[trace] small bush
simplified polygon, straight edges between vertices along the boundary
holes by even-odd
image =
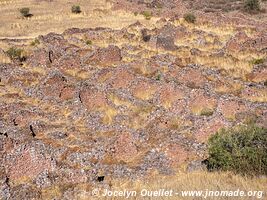
[[[71,9],[72,13],[78,14],[81,13],[81,9],[79,5],[73,5]]]
[[[214,113],[213,109],[209,108],[204,108],[203,110],[202,108],[200,115],[203,116],[209,116],[213,115],[213,111]]]
[[[26,7],[25,8],[21,8],[20,11],[21,15],[24,17],[29,17],[33,15],[31,14],[30,13],[30,9]]]
[[[90,40],[86,40],[85,44],[86,43],[88,45],[92,45],[92,41]]]
[[[151,37],[152,36],[147,33],[147,29],[142,29],[141,32],[143,41],[146,42],[148,42],[150,39]]]
[[[142,13],[146,20],[150,20],[152,16],[152,13],[149,11],[143,11]]]
[[[196,18],[194,14],[190,13],[188,13],[184,15],[184,18],[186,22],[191,23],[195,23],[196,22]]]
[[[32,46],[36,46],[40,44],[40,41],[38,39],[34,39],[36,40],[32,41],[30,45]]]
[[[265,60],[264,58],[260,58],[256,59],[254,59],[250,62],[254,65],[256,65],[263,64]]]
[[[158,81],[162,80],[161,79],[161,74],[157,74],[156,79]]]
[[[244,7],[246,11],[251,12],[259,12],[260,10],[260,4],[259,0],[245,0],[245,2]]]
[[[163,7],[163,5],[162,4],[158,2],[159,3],[156,3],[155,7],[159,9],[162,9]]]
[[[11,59],[19,59],[19,60],[23,59],[22,52],[23,54],[23,50],[18,48],[12,47],[10,48],[6,51],[6,52]]]
[[[267,175],[267,130],[264,128],[251,124],[246,126],[245,125],[229,129],[228,130],[224,129],[220,131],[214,135],[209,139],[208,144],[209,157],[207,161],[209,170],[215,170],[232,171],[236,173],[251,175],[256,175],[263,174]]]

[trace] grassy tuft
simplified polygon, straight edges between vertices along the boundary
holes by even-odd
[[[22,8],[19,10],[22,16],[25,17],[30,17],[33,15],[31,14],[30,13],[30,9],[27,7],[23,7],[25,8]]]
[[[214,112],[213,109],[209,108],[204,108],[203,110],[202,108],[200,115],[203,116],[209,116],[213,115]]]
[[[245,0],[244,9],[248,12],[252,12],[256,13],[254,12],[259,12],[260,10],[260,1],[258,0]]]
[[[188,13],[184,15],[184,18],[186,22],[191,23],[195,23],[196,22],[196,18],[194,14],[190,13]]]
[[[77,14],[81,13],[81,9],[79,5],[73,5],[71,9],[71,12]]]
[[[17,59],[21,60],[23,57],[22,55],[23,51],[22,49],[14,47],[10,47],[12,48],[9,48],[6,52],[8,56],[12,59]]]
[[[143,11],[142,13],[146,20],[150,20],[152,16],[152,13],[149,11]]]
[[[256,65],[263,64],[265,60],[264,58],[260,58],[256,59],[253,59],[251,62],[251,64]]]
[[[88,45],[92,45],[94,43],[90,40],[86,40],[85,43]]]
[[[36,46],[40,44],[40,42],[37,38],[29,44],[32,46]]]

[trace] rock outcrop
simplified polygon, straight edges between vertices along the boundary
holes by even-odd
[[[94,185],[100,180],[104,183],[110,178],[143,178],[154,170],[162,174],[173,174],[185,166],[189,169],[193,168],[189,163],[200,163],[196,166],[203,167],[201,161],[207,158],[206,145],[208,138],[221,128],[233,126],[237,124],[253,122],[266,125],[267,106],[266,69],[266,52],[262,51],[266,39],[256,31],[247,36],[248,29],[235,24],[222,35],[225,25],[213,27],[213,24],[186,26],[171,20],[162,22],[154,29],[145,29],[141,23],[136,23],[122,30],[115,30],[102,28],[90,29],[70,29],[61,34],[52,33],[39,37],[40,45],[35,47],[25,45],[27,59],[19,63],[14,60],[0,62],[0,199],[40,199],[49,190],[53,190],[52,198],[62,199],[66,196],[74,197],[78,189],[84,184]],[[164,7],[172,7],[172,1],[150,1],[151,6],[164,2]],[[83,40],[84,36],[93,42],[89,45]],[[0,51],[0,56],[6,56],[5,52]]]

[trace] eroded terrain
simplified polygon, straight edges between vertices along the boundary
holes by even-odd
[[[79,187],[86,185],[87,190],[104,176],[106,180],[121,178],[137,179],[146,177],[155,172],[165,175],[171,175],[180,171],[198,169],[202,167],[201,162],[206,159],[206,144],[208,137],[221,128],[233,126],[237,124],[254,122],[267,127],[267,64],[266,60],[267,50],[267,23],[249,18],[239,18],[209,14],[198,15],[198,22],[191,25],[178,16],[166,19],[159,19],[153,27],[137,22],[118,30],[107,28],[68,29],[62,34],[51,33],[37,37],[39,44],[31,45],[32,39],[19,40],[13,39],[2,40],[3,48],[0,52],[1,63],[0,68],[0,160],[0,178],[1,182],[0,197],[14,199],[50,198],[44,197],[52,187],[54,193],[49,195],[56,199],[77,198]],[[10,59],[5,51],[12,46],[24,49],[25,59],[21,61]]]

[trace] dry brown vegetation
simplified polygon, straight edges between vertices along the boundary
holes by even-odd
[[[112,191],[122,191],[126,190],[131,191],[137,191],[137,194],[140,194],[141,189],[146,189],[151,191],[155,191],[161,189],[172,190],[176,192],[187,191],[204,191],[208,190],[213,191],[234,191],[239,190],[247,192],[250,191],[264,191],[262,199],[266,198],[267,184],[267,180],[263,178],[248,178],[237,175],[230,173],[212,173],[201,171],[196,172],[188,173],[181,172],[173,176],[151,175],[148,179],[144,180],[136,180],[118,179],[108,180],[109,190]],[[126,199],[125,197],[100,197],[103,195],[104,189],[103,185],[96,185],[80,184],[75,186],[77,193],[77,200],[94,200],[98,199],[101,200],[110,199],[108,200]],[[61,191],[63,188],[63,186],[59,187],[48,188],[43,191],[42,195],[44,199],[50,199],[57,198],[61,197]],[[143,200],[141,199],[153,200],[151,199],[161,200],[166,199],[181,200],[185,199],[192,200],[198,199],[202,200],[205,198],[198,197],[181,197],[177,196],[169,197],[142,197],[138,195],[135,197],[128,198],[128,199]],[[210,200],[214,199],[223,200],[234,199],[241,200],[260,199],[256,197],[208,197],[204,199]],[[98,188],[100,192],[98,197],[91,196],[91,191]]]
[[[26,185],[30,187],[28,194],[36,190],[36,196],[41,195],[42,199],[60,199],[69,194],[77,199],[94,199],[90,195],[92,189],[108,187],[112,190],[134,190],[139,191],[144,188],[153,190],[168,188],[179,191],[186,190],[261,190],[267,192],[267,177],[243,177],[229,173],[209,173],[205,171],[185,172],[186,165],[193,160],[206,159],[206,154],[201,145],[220,128],[245,122],[250,116],[256,116],[257,123],[266,124],[266,104],[267,100],[266,79],[266,35],[264,31],[267,26],[263,18],[244,19],[240,16],[227,18],[222,15],[203,15],[196,13],[196,23],[187,23],[182,14],[173,18],[161,19],[152,12],[146,16],[139,13],[135,14],[126,9],[114,10],[110,2],[103,0],[80,0],[77,4],[81,6],[82,13],[73,14],[70,9],[74,3],[64,0],[0,0],[0,106],[0,119],[8,136],[4,136],[1,128],[0,154],[4,148],[4,154],[17,157],[13,162],[8,160],[0,163],[11,168],[6,171],[11,178],[7,184],[12,190],[11,194],[17,194],[13,189],[17,187],[21,190]],[[18,148],[9,144],[14,140],[18,146],[26,144],[38,155],[43,153],[49,158],[53,156],[47,149],[40,153],[38,145],[33,147],[31,143],[41,143],[45,147],[54,149],[57,154],[56,170],[52,170],[47,160],[40,156],[40,162],[23,150],[17,154],[13,155]],[[122,166],[129,171],[136,170],[129,176],[134,176],[140,165],[147,166],[143,172],[149,175],[142,179],[126,179]],[[20,62],[15,56],[8,56],[8,49],[12,47],[23,49],[22,55],[28,58]],[[48,185],[43,188],[35,185],[36,178],[45,169],[50,173],[44,181]],[[68,31],[61,35],[53,34],[45,35],[50,32],[61,33],[72,27],[81,28],[107,27],[112,29],[92,29]],[[96,178],[106,166],[110,167],[103,183],[97,183]],[[158,175],[159,171],[166,169],[168,159],[168,167],[173,167],[175,175],[170,176]],[[30,8],[31,17],[21,17],[19,10],[24,7]],[[28,128],[33,126],[37,134],[33,137]],[[95,173],[95,164],[99,165],[103,168]],[[144,40],[143,30],[147,31],[148,40]],[[156,169],[150,170],[151,161],[155,163]],[[115,178],[115,172],[119,171],[121,179]],[[189,199],[175,197],[167,199]],[[22,160],[25,153],[28,160]],[[53,50],[52,61],[49,57]],[[0,170],[0,179],[4,176]],[[90,156],[93,151],[97,156]],[[252,199],[240,197],[236,199]]]
[[[142,21],[146,21],[143,16],[139,15],[135,17],[133,13],[128,13],[125,11],[111,11],[111,4],[105,0],[89,0],[91,1],[84,0],[78,1],[82,11],[80,14],[75,14],[70,11],[74,3],[64,0],[41,1],[35,0],[0,0],[0,6],[1,17],[0,20],[0,38],[4,38],[8,37],[15,38],[33,38],[39,35],[54,32],[60,33],[69,28],[75,27],[77,28],[100,27],[108,27],[118,29],[126,26],[138,20]],[[28,18],[23,18],[18,10],[24,7],[28,7],[31,11],[32,17]]]

